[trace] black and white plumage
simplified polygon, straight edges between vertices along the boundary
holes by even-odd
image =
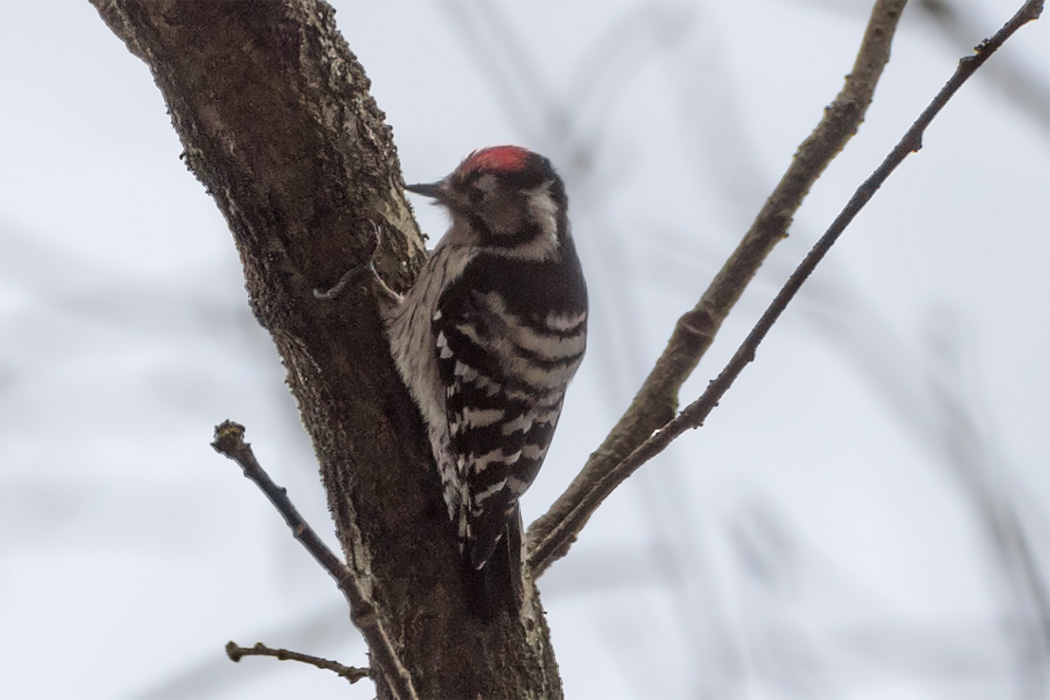
[[[451,212],[451,227],[433,251],[413,287],[386,314],[392,353],[401,375],[422,412],[440,474],[450,518],[457,525],[461,549],[473,570],[482,572],[505,537],[507,526],[518,527],[518,500],[534,480],[550,446],[568,384],[580,364],[586,345],[587,295],[582,272],[569,231],[564,184],[546,158],[517,146],[496,146],[471,153],[451,175],[434,184],[407,186],[407,190],[432,197]]]

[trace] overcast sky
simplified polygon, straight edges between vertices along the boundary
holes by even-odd
[[[1048,698],[1046,594],[1050,500],[1050,18],[1022,29],[954,99],[925,135],[925,148],[904,163],[845,234],[709,420],[629,481],[594,516],[570,554],[539,581],[568,698]],[[330,579],[310,560],[263,497],[208,445],[214,424],[228,418],[244,423],[259,458],[318,530],[335,546],[313,457],[271,343],[248,312],[240,268],[225,221],[179,158],[181,148],[148,70],[113,36],[86,2],[7,0],[0,5],[0,698],[347,697],[345,683],[330,673],[270,659],[225,660],[223,644],[260,641],[365,666],[364,648]],[[593,300],[589,354],[573,386],[546,466],[522,505],[528,523],[562,492],[630,400],[681,313],[694,304],[848,74],[871,5],[860,1],[721,2],[336,3],[338,25],[372,80],[374,95],[392,125],[407,181],[436,180],[476,146],[517,142],[549,156],[567,180],[573,225]],[[790,231],[737,307],[681,397],[690,402],[721,368],[795,264],[952,72],[958,59],[1012,15],[1021,0],[959,2],[947,25],[914,3],[905,13],[886,71],[861,131],[813,189]],[[413,198],[421,225],[435,241],[447,223],[439,210]],[[365,680],[348,697],[370,699],[375,687]]]

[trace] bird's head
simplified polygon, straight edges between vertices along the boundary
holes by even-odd
[[[553,253],[568,235],[567,202],[564,185],[547,158],[519,146],[504,145],[480,149],[469,154],[450,175],[434,183],[407,185],[406,190],[432,198],[451,212],[452,224],[449,234],[459,242],[494,249],[514,250],[546,257],[545,251]]]

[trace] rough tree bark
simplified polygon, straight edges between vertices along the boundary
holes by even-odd
[[[393,287],[407,287],[424,256],[421,238],[403,196],[400,167],[390,129],[369,93],[369,79],[335,27],[332,8],[316,0],[209,2],[91,0],[107,24],[152,71],[184,148],[184,159],[225,215],[242,261],[252,311],[273,338],[288,372],[287,378],[316,451],[330,509],[347,562],[368,595],[420,698],[560,698],[561,686],[542,608],[530,580],[521,616],[482,623],[466,614],[452,529],[447,520],[421,422],[392,365],[369,285],[351,285],[333,301],[315,299],[313,289],[331,287],[349,268],[366,260],[374,244],[373,221],[384,233],[375,264]],[[382,667],[372,663],[378,696],[395,697]]]

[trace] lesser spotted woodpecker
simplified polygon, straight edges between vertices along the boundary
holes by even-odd
[[[521,528],[517,502],[536,477],[546,455],[560,415],[567,386],[581,362],[586,345],[587,291],[570,231],[565,186],[548,159],[518,146],[495,146],[470,153],[450,175],[435,183],[406,186],[408,191],[431,197],[450,211],[451,226],[435,248],[411,289],[386,311],[388,334],[397,368],[425,418],[449,516],[458,529],[460,547],[468,566],[479,576],[510,539],[508,528]]]

